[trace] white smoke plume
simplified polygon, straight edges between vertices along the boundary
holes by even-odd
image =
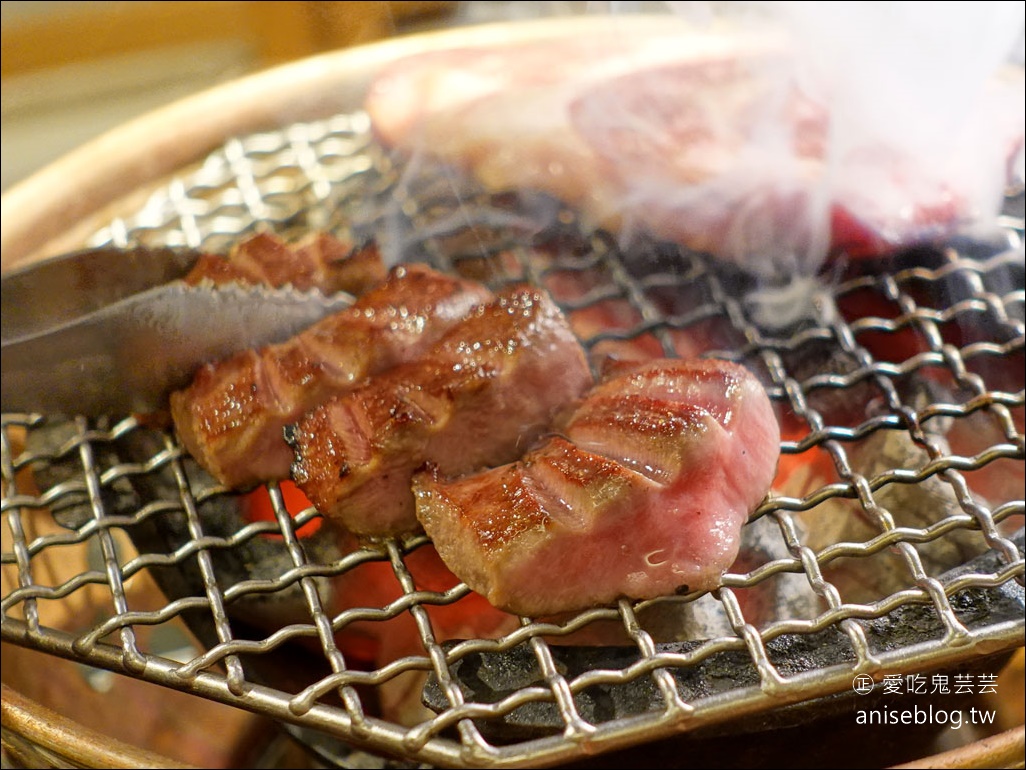
[[[668,2],[660,5],[662,20],[628,24],[652,3],[587,3],[591,24],[574,34],[544,38],[496,34],[454,51],[432,51],[394,64],[371,86],[366,104],[381,142],[412,154],[425,152],[492,189],[542,190],[578,209],[584,222],[614,230],[625,244],[639,231],[731,261],[780,295],[778,305],[800,314],[801,297],[813,291],[825,259],[876,256],[910,244],[943,237],[967,225],[994,219],[1015,157],[1021,157],[1024,115],[1022,55],[1024,4],[1020,2]]]

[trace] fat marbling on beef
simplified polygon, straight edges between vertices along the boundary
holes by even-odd
[[[452,329],[421,358],[376,376],[357,389],[327,401],[288,430],[288,440],[296,453],[291,477],[323,514],[359,535],[388,535],[419,529],[411,486],[412,475],[428,461],[446,473],[459,474],[510,461],[520,456],[549,426],[556,412],[579,396],[593,382],[585,355],[559,308],[543,290],[521,284],[504,290],[493,303],[480,307]]]
[[[201,368],[187,388],[171,395],[171,411],[179,437],[188,451],[211,475],[230,488],[245,488],[262,481],[287,478],[293,456],[283,437],[284,427],[333,395],[357,386],[363,379],[420,355],[476,306],[493,298],[491,292],[481,284],[445,275],[426,266],[413,264],[394,268],[384,282],[358,299],[352,306],[322,320],[291,339],[256,350],[248,350]]]
[[[770,489],[779,455],[780,430],[768,396],[754,376],[741,365],[713,359],[662,359],[615,369],[583,397],[557,434],[514,463],[454,479],[445,467],[430,467],[413,478],[417,517],[451,570],[496,607],[523,615],[544,616],[611,602],[622,596],[637,599],[713,587],[738,554],[742,524]]]

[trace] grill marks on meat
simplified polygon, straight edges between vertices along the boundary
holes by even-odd
[[[592,382],[585,355],[558,308],[543,290],[519,285],[503,292],[494,302],[480,308],[453,329],[421,358],[381,374],[348,394],[330,400],[306,416],[288,435],[297,457],[292,469],[293,479],[320,511],[361,536],[393,534],[419,529],[411,486],[412,474],[430,461],[441,473],[456,475],[515,460],[547,429],[557,411],[581,395]]]
[[[335,394],[356,387],[362,380],[420,355],[477,306],[492,299],[491,293],[480,284],[447,276],[426,266],[411,265],[392,269],[387,279],[344,311],[325,318],[290,340],[257,350],[244,351],[223,361],[207,364],[198,371],[189,387],[171,395],[171,411],[180,439],[192,456],[210,473],[227,487],[244,488],[262,481],[287,478],[293,457],[283,435],[283,428]]]
[[[277,287],[291,286],[302,291],[319,289],[326,294],[345,292],[359,296],[385,279],[387,272],[376,244],[370,243],[357,247],[352,243],[324,232],[316,232],[291,245],[276,234],[258,233],[235,245],[226,257],[215,255],[202,255],[184,280],[191,285],[236,283]]]
[[[611,602],[622,596],[641,599],[667,594],[686,586],[690,590],[710,589],[738,555],[741,527],[771,486],[779,454],[779,429],[770,401],[760,384],[744,367],[724,361],[663,359],[646,363],[621,364],[587,394],[562,425],[562,432],[512,464],[456,479],[438,467],[415,475],[416,514],[449,568],[496,607],[523,615],[544,616]]]

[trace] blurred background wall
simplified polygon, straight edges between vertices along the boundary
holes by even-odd
[[[135,116],[221,82],[289,60],[394,35],[473,19],[481,4],[442,2],[4,2],[0,3],[2,26],[2,183],[4,189],[87,140]],[[486,3],[496,14],[505,4]]]
[[[449,26],[556,15],[665,10],[665,3],[652,0],[599,0],[520,2],[498,0],[379,2],[294,1],[290,2],[212,1],[197,2],[5,1],[0,2],[2,26],[2,85],[0,102],[2,190],[8,187],[82,143],[131,118],[211,86],[286,61],[391,36]]]

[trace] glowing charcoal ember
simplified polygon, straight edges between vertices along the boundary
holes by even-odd
[[[246,522],[277,522],[275,507],[267,487],[260,486],[239,498],[240,513]],[[311,507],[311,503],[290,480],[283,480],[278,484],[285,511],[294,519],[301,512]],[[296,535],[300,537],[309,537],[318,532],[323,522],[322,518],[316,517],[295,528]],[[280,539],[282,534],[272,533],[265,536]]]
[[[438,467],[413,478],[419,519],[450,569],[498,608],[521,614],[541,616],[607,603],[623,596],[639,599],[712,587],[739,554],[741,526],[770,489],[780,450],[779,428],[768,396],[753,376],[740,365],[714,360],[660,360],[621,366],[590,391],[563,424],[561,433],[514,463],[452,480]]]
[[[223,361],[210,363],[198,371],[189,387],[171,395],[172,414],[180,439],[188,451],[207,471],[227,487],[244,488],[266,480],[287,478],[293,456],[283,437],[284,427],[333,395],[357,386],[364,378],[419,356],[476,306],[491,299],[491,293],[480,284],[446,276],[425,266],[412,265],[393,269],[387,280],[343,311],[321,321],[290,340],[258,350],[245,351]]]
[[[361,535],[393,534],[419,529],[410,485],[412,474],[430,460],[445,473],[458,474],[514,460],[548,428],[556,412],[574,400],[592,383],[585,356],[561,312],[543,290],[518,285],[503,292],[494,302],[476,310],[419,359],[372,378],[358,389],[322,404],[289,430],[288,439],[296,453],[291,476],[322,513]]]
[[[425,651],[416,619],[410,612],[404,611],[387,618],[368,620],[357,619],[336,628],[335,641],[350,667],[380,668],[407,656],[424,655]],[[516,618],[493,607],[479,595],[463,591],[464,595],[454,603],[423,602],[418,607],[429,617],[434,640],[440,643],[451,640],[474,638],[497,638],[515,630],[518,625]],[[402,601],[405,593],[390,562],[386,560],[368,560],[352,570],[332,579],[332,613],[336,614],[357,608],[372,608],[384,610]],[[390,679],[379,687],[377,706],[385,717],[406,725],[414,725],[422,722],[426,714],[420,698],[427,672],[418,671]],[[410,574],[416,591],[436,592],[441,595],[457,590],[460,582],[446,567],[431,544],[427,543],[404,555],[403,564]],[[339,550],[343,557],[362,548],[356,538],[340,531]]]

